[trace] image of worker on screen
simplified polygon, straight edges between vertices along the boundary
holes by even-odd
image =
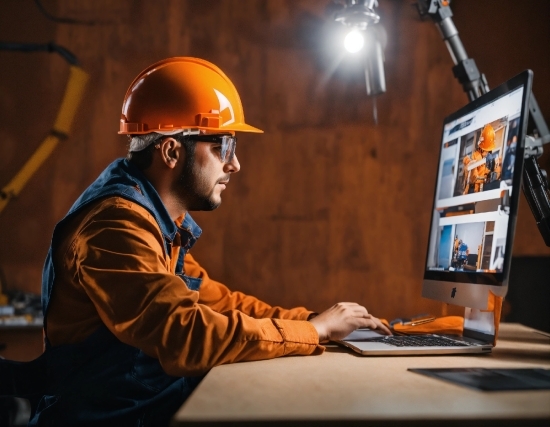
[[[507,118],[503,118],[487,124],[480,128],[461,137],[461,159],[459,164],[461,166],[461,175],[457,182],[455,189],[455,196],[464,195],[495,189],[500,187],[502,156],[502,147],[507,125]]]
[[[457,271],[474,272],[478,271],[491,272],[502,271],[502,264],[501,259],[504,255],[503,239],[494,237],[501,236],[505,229],[507,222],[486,221],[482,222],[476,221],[472,218],[471,222],[455,217],[457,223],[439,226],[439,237],[430,248],[430,252],[428,260],[428,268],[432,270]]]
[[[502,171],[501,176],[503,180],[510,184],[513,177],[514,167],[515,161],[515,157],[517,143],[517,139],[519,127],[519,117],[510,121],[509,125],[509,129],[504,157],[502,165]]]

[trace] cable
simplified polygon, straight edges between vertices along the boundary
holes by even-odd
[[[40,51],[52,53],[53,52],[57,53],[61,56],[70,64],[76,66],[80,65],[75,55],[67,49],[63,47],[52,42],[44,44],[25,43],[7,42],[0,42],[0,50],[6,50],[22,52],[27,53]]]
[[[52,15],[45,9],[40,0],[35,0],[35,3],[40,12],[47,18],[55,22],[64,24],[81,25],[85,25],[92,26],[98,24],[99,22],[94,21],[76,20],[78,19],[57,17]]]

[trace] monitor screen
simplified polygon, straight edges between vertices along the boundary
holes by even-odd
[[[434,285],[443,283],[473,285],[506,286],[514,232],[523,163],[523,142],[527,112],[528,95],[531,89],[532,72],[525,72],[469,104],[444,120],[442,137],[439,144],[440,152],[429,237],[424,279]],[[462,298],[454,298],[458,288],[453,285],[450,292],[436,293],[430,297],[467,306],[466,293],[461,290]],[[476,299],[481,293],[473,291],[469,296]]]

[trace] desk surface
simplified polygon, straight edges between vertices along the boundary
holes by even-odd
[[[550,367],[550,338],[534,330],[518,324],[502,324],[498,344],[491,354],[450,356],[437,356],[363,357],[338,347],[329,347],[323,355],[307,357],[289,357],[263,361],[240,363],[216,367],[206,377],[174,417],[172,425],[198,426],[243,424],[258,425],[300,424],[304,425],[435,426],[445,422],[445,426],[478,424],[482,419],[484,426],[550,425],[550,390],[511,392],[482,392],[406,371],[409,368],[475,367],[502,368]]]

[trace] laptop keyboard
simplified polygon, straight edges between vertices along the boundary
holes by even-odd
[[[399,347],[431,347],[435,346],[442,347],[470,346],[479,344],[465,342],[435,335],[419,335],[415,336],[389,336],[368,340],[371,342],[380,342],[389,345]]]

